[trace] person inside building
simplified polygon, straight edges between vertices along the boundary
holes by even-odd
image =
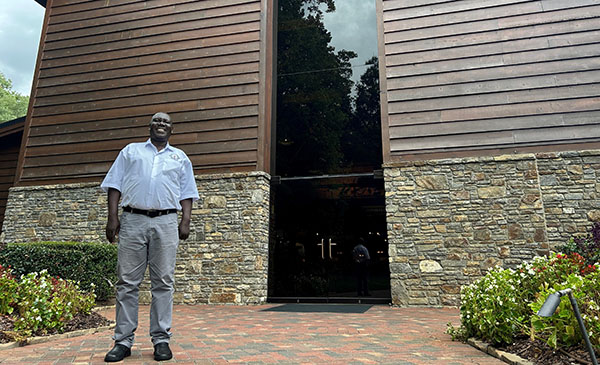
[[[358,244],[354,248],[352,253],[355,269],[357,284],[357,296],[369,296],[370,294],[368,288],[368,267],[370,259],[369,250],[364,246],[365,240],[361,237]]]
[[[150,334],[154,347],[154,359],[159,361],[172,359],[172,353],[169,347],[173,303],[175,260],[179,240],[186,240],[190,233],[192,203],[199,198],[191,161],[183,151],[172,146],[168,142],[173,130],[172,120],[168,114],[160,112],[152,116],[149,130],[150,138],[145,142],[129,144],[121,150],[100,187],[108,194],[108,216],[105,235],[110,243],[118,241],[118,251],[116,309],[116,324],[113,338],[116,344],[105,356],[106,363],[120,361],[130,355],[138,322],[138,301],[139,287],[147,267],[149,267],[152,298],[150,312]],[[118,213],[119,198],[124,210],[119,220]],[[179,224],[177,211],[182,211]]]

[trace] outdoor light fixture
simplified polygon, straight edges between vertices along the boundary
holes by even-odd
[[[572,289],[568,288],[549,295],[540,309],[537,314],[542,317],[551,317],[559,306],[562,296],[567,295],[570,301],[584,339],[593,364],[594,365],[598,365],[598,363],[586,329],[583,321],[576,301],[572,293]]]

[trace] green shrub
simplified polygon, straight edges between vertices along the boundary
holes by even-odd
[[[518,270],[493,268],[483,277],[468,286],[461,288],[461,303],[460,312],[462,329],[459,331],[455,329],[449,329],[449,333],[454,334],[459,333],[463,336],[474,337],[485,340],[493,344],[511,343],[516,335],[524,328],[528,326],[530,308],[526,304],[533,299],[533,294],[522,289],[522,281],[530,280],[531,272]]]
[[[33,242],[31,243],[9,243],[0,249],[0,264],[6,266],[11,265],[15,275],[19,276],[34,272],[40,272],[46,269],[50,275],[79,282],[82,289],[90,292],[93,283],[98,300],[105,300],[114,296],[114,284],[116,280],[117,246],[112,244],[73,242]]]
[[[11,271],[11,267],[4,267],[0,265],[0,314],[10,314],[14,311],[14,306],[18,301],[17,295],[18,293],[18,288],[17,283]]]
[[[592,226],[587,235],[574,237],[570,239],[567,243],[559,248],[560,251],[565,254],[577,253],[583,256],[586,265],[593,265],[600,262],[600,222],[595,222]]]
[[[79,313],[88,314],[95,304],[95,292],[85,293],[81,292],[77,284],[71,281],[50,276],[46,270],[39,273],[31,273],[21,276],[20,281],[15,278],[10,269],[3,269],[0,291],[9,288],[13,289],[11,300],[5,302],[1,309],[0,315],[12,315],[14,319],[14,329],[16,333],[14,336],[17,340],[28,337],[34,334],[42,334],[52,331],[62,332],[66,323]]]
[[[580,310],[592,344],[596,347],[600,347],[600,305],[600,273],[596,271],[583,276],[577,273],[570,274],[563,282],[551,284],[544,283],[536,301],[530,304],[533,313],[537,313],[549,295],[570,287]],[[580,329],[569,299],[563,298],[554,315],[547,318],[533,315],[531,319],[532,329],[537,337],[544,338],[549,345],[554,348],[565,346],[571,346],[581,343],[583,339]]]
[[[534,336],[546,340],[551,347],[570,346],[581,342],[582,337],[568,299],[562,300],[556,314],[550,318],[541,318],[535,314],[539,309],[549,294],[567,288],[572,288],[586,323],[593,344],[598,347],[600,340],[600,276],[595,265],[589,265],[583,257],[576,253],[568,254],[553,254],[549,257],[536,257],[531,262],[522,264],[516,270],[497,268],[492,269],[483,277],[461,290],[461,327],[457,329],[449,325],[447,332],[455,338],[477,337],[496,345],[511,344],[516,336],[523,335]]]

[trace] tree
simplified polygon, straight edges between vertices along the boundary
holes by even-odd
[[[326,11],[334,11],[335,7],[333,0],[279,0],[278,33],[278,87],[277,114],[277,174],[282,176],[299,175],[316,175],[339,171],[343,164],[343,140],[352,112],[352,101],[351,92],[353,84],[350,60],[356,56],[356,52],[343,50],[337,52],[331,44],[331,33],[324,27],[322,5],[326,6]]]
[[[29,97],[20,94],[12,89],[12,81],[6,77],[0,71],[0,123],[21,117],[26,115],[29,102]]]
[[[348,130],[349,131],[345,139],[344,152],[347,164],[355,167],[359,166],[374,167],[379,168],[382,163],[382,143],[381,139],[380,102],[379,73],[377,57],[373,57],[366,62],[368,67],[360,78],[360,80],[357,85],[357,93],[355,101],[355,109]]]

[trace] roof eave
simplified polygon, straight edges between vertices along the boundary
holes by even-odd
[[[11,134],[20,132],[24,130],[24,126],[26,117],[24,115],[23,117],[17,118],[13,120],[2,123],[0,123],[0,137],[3,137]]]
[[[45,8],[46,6],[47,0],[34,0],[38,3]]]

